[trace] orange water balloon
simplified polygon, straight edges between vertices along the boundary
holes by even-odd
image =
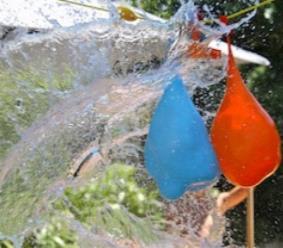
[[[235,63],[231,47],[230,41],[228,41],[229,45],[227,89],[223,100],[212,125],[211,134],[212,141],[223,173],[228,180],[234,184],[244,187],[251,187],[260,183],[266,178],[275,172],[279,165],[281,159],[280,148],[280,137],[273,121],[266,111],[262,107],[246,86]]]

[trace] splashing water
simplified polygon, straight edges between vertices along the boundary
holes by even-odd
[[[0,234],[13,240],[20,246],[23,235],[35,226],[42,223],[51,198],[60,196],[67,185],[81,184],[81,177],[74,179],[73,175],[79,175],[83,178],[94,176],[107,165],[119,161],[139,167],[143,167],[143,144],[152,111],[164,88],[171,78],[177,73],[181,74],[189,90],[193,93],[196,88],[214,84],[224,77],[225,60],[195,59],[186,56],[187,47],[190,42],[190,31],[187,27],[188,23],[197,24],[193,2],[183,5],[174,18],[168,23],[153,21],[146,19],[134,24],[130,24],[113,18],[100,19],[89,12],[86,21],[77,21],[63,25],[58,22],[56,28],[49,23],[47,29],[35,34],[16,33],[14,37],[0,41],[0,77],[1,83],[0,102],[1,108],[0,123],[1,127],[0,154],[0,207],[1,211],[0,224]],[[170,222],[169,229],[171,234],[162,233],[162,242],[157,243],[152,247],[174,247],[188,243],[188,238],[190,227],[208,212],[213,210],[213,200],[211,194],[205,193],[205,203],[198,201],[198,194],[189,194],[175,204],[167,203],[169,217],[179,215],[180,222],[189,229],[183,234],[176,218]],[[101,242],[101,247],[115,247],[110,238],[98,235],[76,222],[70,221],[69,225],[79,233],[80,240],[88,240],[83,247],[91,247],[92,242]],[[213,38],[221,36],[226,30],[203,29],[207,37],[202,43],[207,43]],[[94,156],[87,165],[81,168],[81,162],[91,151]],[[220,234],[211,234],[210,239],[219,245]],[[191,214],[186,215],[186,209],[195,207]],[[211,116],[211,112],[204,112],[205,120]],[[170,236],[176,232],[180,234],[178,239]],[[77,11],[69,15],[77,17]],[[51,19],[57,19],[55,14]]]

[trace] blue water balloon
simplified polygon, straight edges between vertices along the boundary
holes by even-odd
[[[211,144],[209,138],[206,128],[200,115],[192,102],[180,77],[177,75],[166,89],[156,109],[151,122],[150,128],[145,147],[145,162],[147,170],[157,183],[161,193],[165,198],[174,200],[182,196],[184,192],[188,190],[195,191],[208,186],[218,177],[219,173],[217,160]]]

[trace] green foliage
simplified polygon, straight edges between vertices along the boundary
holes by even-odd
[[[180,1],[176,0],[153,0],[155,1],[149,0],[143,0],[139,1],[140,5],[145,11],[158,15],[163,18],[167,19],[172,16],[172,14],[176,12],[180,6]],[[132,0],[132,4],[135,6],[137,6],[137,0]]]
[[[5,155],[8,149],[20,139],[20,132],[26,128],[39,116],[48,110],[50,103],[50,89],[61,91],[65,91],[71,89],[73,76],[71,72],[67,70],[59,76],[54,76],[54,78],[48,81],[43,78],[47,78],[32,70],[26,70],[14,72],[7,71],[0,66],[0,86],[1,84],[0,99],[1,104],[0,113],[0,159]]]
[[[8,240],[0,240],[0,248],[14,248],[14,246],[12,242]]]
[[[137,183],[135,177],[137,170],[133,167],[120,164],[115,164],[107,168],[103,176],[82,187],[77,190],[68,187],[65,192],[66,199],[55,204],[56,208],[75,218],[83,223],[90,225],[95,224],[101,228],[117,235],[129,237],[138,237],[144,239],[151,239],[154,237],[151,232],[153,223],[161,228],[163,220],[162,206],[159,200],[159,194],[157,189],[150,191],[145,187],[140,187]]]
[[[78,239],[75,232],[69,229],[68,226],[61,221],[59,222],[54,220],[51,224],[48,224],[35,234],[36,240],[36,247],[41,248],[79,248],[78,241]]]
[[[52,129],[47,139],[43,139],[42,142],[38,142],[35,150],[28,149],[30,146],[22,147],[16,152],[17,159],[12,161],[8,165],[10,169],[9,173],[1,185],[0,198],[0,207],[1,211],[0,226],[1,232],[6,235],[10,235],[22,231],[27,224],[28,219],[33,215],[42,200],[46,195],[46,190],[60,178],[67,176],[69,167],[72,159],[85,145],[89,140],[89,136],[92,136],[92,131],[82,138],[81,131],[85,134],[90,130],[88,124],[84,127],[80,126],[80,132],[74,132],[74,129]]]
[[[71,230],[68,226],[64,221],[60,220],[53,219],[51,222],[45,225],[40,229],[36,230],[25,237],[22,247],[25,248],[79,248],[78,242],[78,238],[75,231]],[[12,242],[8,240],[0,240],[0,248],[15,248]]]
[[[62,143],[53,138],[51,143],[45,147],[50,153],[46,152],[43,157],[42,153],[37,153],[24,162],[26,163],[26,167],[21,169],[15,168],[10,174],[1,187],[2,191],[0,193],[0,202],[1,214],[0,223],[1,231],[8,235],[20,231],[26,224],[28,220],[33,214],[38,203],[43,198],[43,193],[52,182],[61,175],[66,173],[67,168],[69,164],[71,155],[67,152],[69,152],[64,146],[63,139],[61,139]],[[48,161],[49,163],[44,166],[43,165],[44,161]],[[58,156],[54,156],[57,152]]]
[[[93,180],[86,185],[79,188],[67,188],[64,193],[64,196],[54,203],[55,211],[51,213],[54,216],[51,222],[43,227],[36,230],[26,237],[22,248],[74,248],[78,247],[78,238],[75,232],[68,227],[61,218],[57,219],[56,214],[79,221],[87,227],[93,227],[93,225],[102,230],[113,234],[118,237],[124,237],[136,239],[146,243],[156,240],[158,238],[152,229],[162,229],[164,221],[163,216],[163,206],[160,200],[160,196],[156,188],[151,184],[148,186],[140,186],[137,182],[137,176],[140,181],[144,181],[136,168],[131,166],[127,166],[122,164],[114,164],[107,168],[103,175]],[[13,248],[11,241],[0,241],[0,248]]]

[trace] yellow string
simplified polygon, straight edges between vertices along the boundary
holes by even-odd
[[[106,12],[109,12],[109,10],[105,8],[92,5],[88,4],[86,4],[70,0],[57,0],[57,1],[71,4],[83,7],[90,8]]]
[[[230,20],[236,18],[242,15],[257,9],[269,4],[270,4],[275,1],[273,0],[266,0],[262,2],[257,4],[241,10],[233,14],[232,14],[227,17]]]
[[[57,0],[57,1],[79,6],[89,8],[106,12],[108,12],[110,11],[106,8],[95,6],[96,5],[86,4],[70,0]],[[131,18],[135,17],[136,18],[129,20],[132,21],[135,19],[144,19],[144,17],[138,15],[133,11],[127,7],[123,6],[122,6],[117,7],[117,8],[121,16],[123,16],[123,10],[124,11],[126,11],[126,13],[131,15]],[[121,10],[122,12],[120,12]]]
[[[227,15],[228,20],[230,20],[238,17],[242,15],[257,9],[265,6],[266,5],[270,4],[276,0],[266,0],[264,1],[263,1],[257,4],[246,8],[239,11],[228,16]],[[205,24],[211,24],[215,21],[207,19],[209,20],[204,20]]]

